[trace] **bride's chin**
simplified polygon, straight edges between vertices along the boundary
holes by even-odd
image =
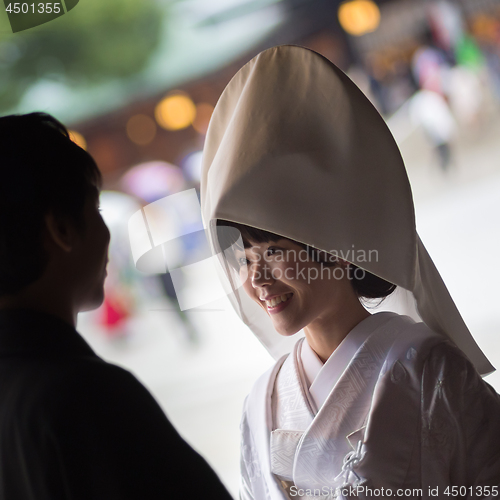
[[[302,329],[298,328],[300,329],[289,328],[291,329],[280,327],[282,328],[274,326],[275,329],[277,333],[284,337],[290,337],[296,334]]]

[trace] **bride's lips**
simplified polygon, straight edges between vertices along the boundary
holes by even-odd
[[[290,303],[293,297],[293,293],[289,293],[285,294],[282,294],[288,297],[285,301],[282,301],[274,306],[271,306],[265,302],[265,305],[267,310],[269,314],[276,314],[284,310]],[[277,296],[280,297],[282,296]]]

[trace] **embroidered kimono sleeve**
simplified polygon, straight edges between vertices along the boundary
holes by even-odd
[[[468,359],[454,346],[447,342],[434,347],[425,363],[422,380],[421,460],[422,484],[425,497],[428,487],[439,489],[439,496],[444,495],[447,487],[468,487],[468,495],[472,498],[482,498],[488,496],[480,493],[481,487],[500,485],[500,441],[498,437],[500,426],[500,397],[489,384],[483,381]]]

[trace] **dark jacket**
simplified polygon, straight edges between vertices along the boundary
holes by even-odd
[[[27,310],[0,311],[0,500],[142,500],[196,498],[225,500],[231,497],[207,463],[180,437],[152,396],[132,374],[99,358],[73,327],[55,317]]]

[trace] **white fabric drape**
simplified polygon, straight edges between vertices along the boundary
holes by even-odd
[[[266,50],[253,59],[236,74],[222,94],[210,121],[203,157],[201,192],[203,218],[210,231],[213,252],[219,251],[215,227],[217,219],[232,221],[263,229],[338,255],[348,261],[413,293],[420,317],[432,329],[447,336],[465,353],[482,375],[491,372],[493,368],[473,339],[416,231],[412,195],[402,158],[392,135],[377,111],[349,78],[329,61],[315,52],[297,46],[282,46]],[[238,276],[223,262],[222,278],[229,281],[233,291],[229,297],[241,317],[276,359],[291,349],[294,341],[278,336],[265,312],[240,292]]]

